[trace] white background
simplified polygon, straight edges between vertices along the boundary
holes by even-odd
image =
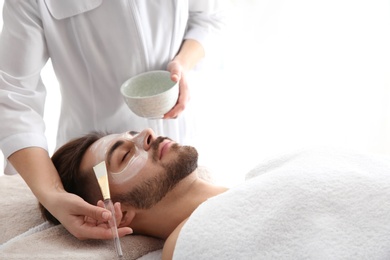
[[[390,154],[390,9],[388,0],[291,0],[230,0],[231,5],[228,29],[217,49],[222,55],[222,61],[213,63],[212,70],[192,75],[192,104],[195,108],[198,137],[198,146],[201,156],[201,162],[213,171],[218,182],[228,186],[243,180],[244,174],[264,158],[279,153],[313,145],[325,145],[349,148],[369,153]],[[54,149],[56,128],[60,99],[56,81],[48,65],[42,75],[49,92],[46,107],[47,135],[51,151]]]

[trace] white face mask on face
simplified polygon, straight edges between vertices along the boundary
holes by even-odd
[[[105,160],[108,166],[108,154],[113,145],[118,141],[132,142],[132,146],[128,156],[131,156],[127,163],[121,167],[117,169],[110,169],[110,167],[106,168],[112,182],[119,184],[125,182],[131,179],[137,175],[145,165],[148,158],[148,153],[144,150],[143,146],[143,142],[146,133],[142,133],[132,136],[127,132],[126,133],[109,135],[102,138],[95,142],[89,149],[96,159],[95,163],[96,165]]]

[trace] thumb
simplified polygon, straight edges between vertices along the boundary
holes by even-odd
[[[92,205],[87,203],[87,204],[82,211],[85,216],[92,218],[98,221],[108,221],[110,218],[111,220],[112,215],[110,211],[104,208],[97,206]]]
[[[176,71],[177,72],[172,72],[171,75],[171,80],[175,82],[178,82],[180,79],[180,73]]]
[[[182,69],[181,65],[177,62],[174,62],[174,61],[170,63],[168,67],[168,71],[170,71],[171,80],[175,82],[178,82],[181,78]]]

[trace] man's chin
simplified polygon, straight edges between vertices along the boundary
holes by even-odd
[[[183,174],[189,175],[190,174],[196,170],[198,166],[198,153],[196,149],[194,147],[190,146],[185,146],[182,148],[186,151],[182,153],[181,153],[178,158],[179,160],[178,164],[182,165],[181,172],[182,170]]]

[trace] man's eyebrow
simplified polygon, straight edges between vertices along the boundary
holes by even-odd
[[[118,140],[118,141],[113,144],[115,145],[112,145],[107,154],[107,164],[110,165],[111,163],[111,159],[114,152],[117,148],[124,144],[124,141],[122,140]]]

